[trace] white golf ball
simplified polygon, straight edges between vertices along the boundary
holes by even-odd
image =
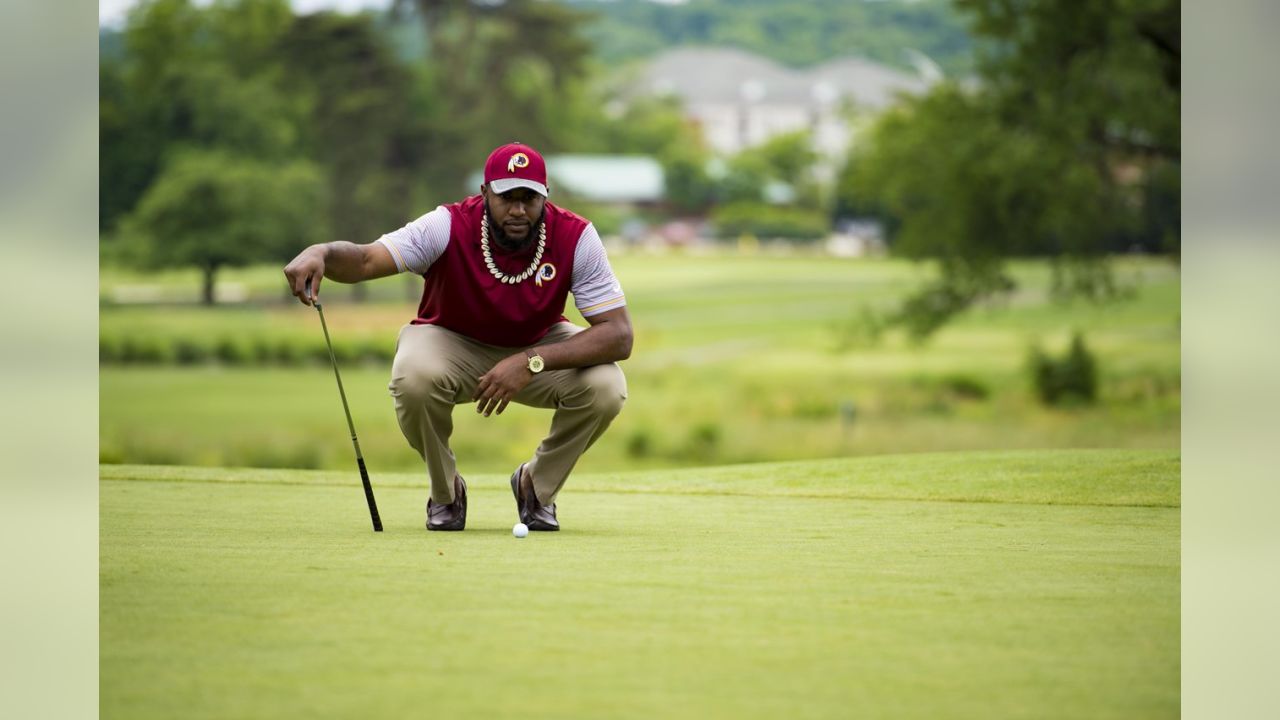
[[[529,531],[527,526],[522,523],[518,523],[513,526],[512,532],[514,536],[518,538],[523,538],[527,536]]]

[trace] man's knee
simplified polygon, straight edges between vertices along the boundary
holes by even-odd
[[[455,381],[448,363],[439,358],[408,357],[398,353],[392,365],[392,376],[388,387],[392,396],[410,402],[425,403],[430,401],[451,399],[456,392]]]
[[[625,378],[620,368],[615,363],[585,368],[581,375],[584,391],[589,397],[590,406],[594,413],[602,417],[611,419],[619,414],[627,398],[627,391]]]

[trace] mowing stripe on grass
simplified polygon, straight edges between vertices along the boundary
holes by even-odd
[[[1180,455],[1174,451],[1057,450],[972,453],[939,453],[758,464],[677,470],[575,475],[567,489],[569,493],[602,493],[771,497],[1136,507],[1180,508]],[[102,465],[100,479],[140,481],[342,486],[351,485],[353,472],[120,465]],[[378,473],[372,471],[376,487],[426,488],[425,474]],[[486,492],[491,486],[505,493],[506,477],[480,474],[468,476],[475,491]]]

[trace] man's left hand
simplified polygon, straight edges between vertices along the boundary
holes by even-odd
[[[504,359],[479,378],[475,396],[477,403],[477,412],[487,417],[494,412],[501,414],[513,398],[532,380],[533,374],[527,367],[528,359],[524,354],[517,354]]]

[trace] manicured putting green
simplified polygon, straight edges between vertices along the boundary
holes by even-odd
[[[386,532],[371,532],[356,473],[101,466],[100,698],[104,718],[457,717],[1175,717],[1179,712],[1180,462],[1176,453],[1160,451],[1058,451],[898,456],[648,473],[574,476],[560,500],[563,533],[511,537],[515,514],[505,476],[473,476],[467,532],[429,535],[423,527],[424,481],[414,475],[373,476]]]

